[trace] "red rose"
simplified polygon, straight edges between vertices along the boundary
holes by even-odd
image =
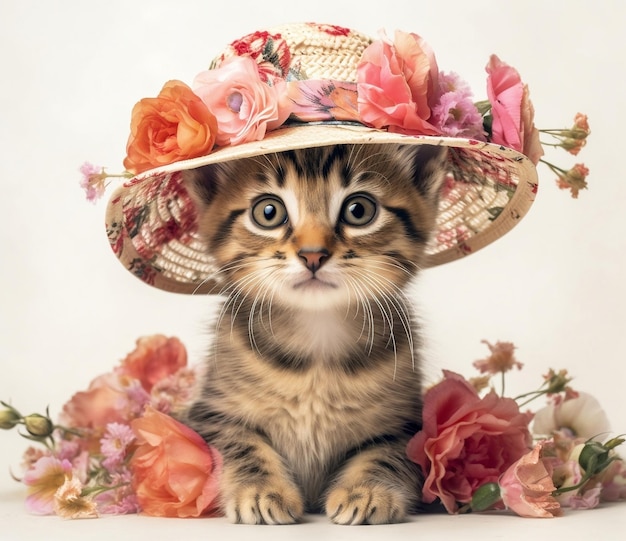
[[[476,488],[486,483],[496,482],[507,469],[530,449],[532,440],[528,427],[530,419],[528,414],[521,413],[517,404],[513,399],[499,397],[494,391],[481,398],[470,384],[461,376],[452,372],[444,371],[444,380],[427,391],[424,398],[423,419],[423,429],[412,438],[407,449],[408,457],[421,466],[424,474],[423,500],[429,504],[439,498],[449,513],[455,512],[459,503],[469,503]]]

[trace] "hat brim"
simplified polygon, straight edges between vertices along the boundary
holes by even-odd
[[[442,195],[436,231],[429,245],[423,267],[432,267],[464,257],[488,245],[512,229],[527,212],[534,200],[538,184],[536,168],[530,159],[515,150],[490,143],[451,137],[404,135],[353,124],[327,123],[290,124],[267,134],[263,140],[217,149],[209,155],[177,162],[141,173],[115,191],[109,202],[106,215],[107,233],[114,251],[124,266],[142,280],[163,290],[190,294],[215,292],[219,282],[213,260],[206,245],[195,233],[195,209],[182,183],[180,172],[212,164],[283,151],[340,144],[391,144],[444,146],[453,149],[449,157],[450,180]]]

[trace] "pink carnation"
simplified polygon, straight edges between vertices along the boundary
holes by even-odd
[[[508,468],[499,481],[502,499],[506,507],[512,510],[520,516],[529,517],[547,518],[558,516],[561,512],[559,503],[552,495],[555,488],[549,463],[541,458],[541,444],[537,444],[532,451],[526,454]]]
[[[238,144],[263,139],[267,131],[275,129],[284,123],[290,113],[290,101],[287,97],[285,80],[275,79],[266,84],[261,76],[258,65],[251,57],[229,57],[218,68],[204,71],[196,76],[193,87],[195,92],[202,100],[217,119],[218,125],[217,144],[221,146]]]
[[[487,95],[492,107],[492,142],[503,145],[523,153],[527,156],[536,164],[544,153],[539,140],[539,133],[534,124],[534,109],[530,100],[527,86],[522,83],[520,75],[516,69],[501,61],[496,55],[492,55],[486,69],[488,74],[487,85]]]
[[[364,122],[378,128],[388,128],[388,131],[416,135],[434,135],[440,133],[438,129],[430,123],[431,109],[437,98],[438,82],[438,69],[434,53],[428,44],[417,34],[396,31],[393,44],[383,34],[383,39],[374,42],[364,51],[357,69],[359,114]]]

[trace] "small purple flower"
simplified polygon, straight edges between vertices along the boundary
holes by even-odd
[[[443,134],[453,137],[460,137],[486,141],[486,135],[484,131],[482,117],[472,99],[471,88],[455,73],[443,73],[439,73],[439,85],[440,97],[437,104],[433,107],[431,122],[440,129]]]

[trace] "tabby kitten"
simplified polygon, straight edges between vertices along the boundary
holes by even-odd
[[[195,191],[200,217],[200,228],[218,262],[224,302],[204,374],[194,400],[182,419],[222,453],[221,504],[225,514],[233,523],[295,523],[307,512],[325,511],[332,521],[339,524],[388,523],[402,520],[418,506],[421,481],[419,469],[404,454],[407,441],[419,428],[421,409],[419,342],[403,288],[418,269],[435,220],[445,150],[436,146],[342,145],[292,151],[238,160],[184,173]]]

